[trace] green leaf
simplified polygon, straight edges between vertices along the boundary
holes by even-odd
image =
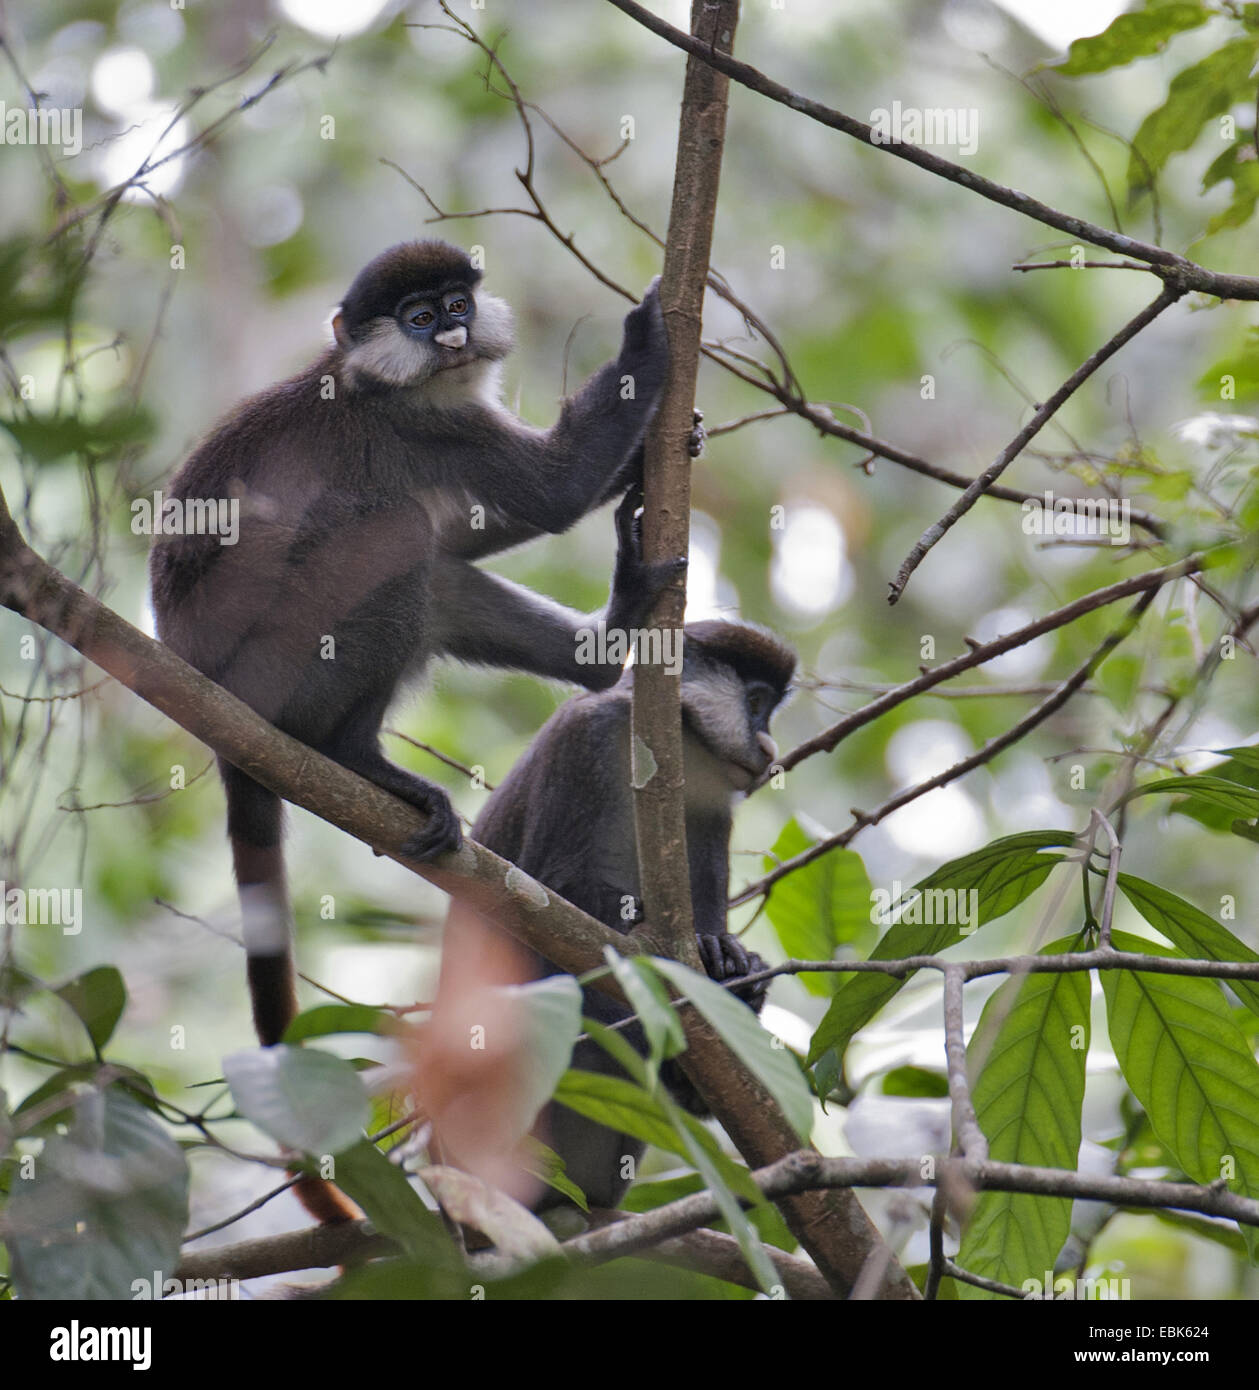
[[[1186,795],[1211,806],[1220,808],[1238,818],[1249,820],[1259,819],[1259,790],[1227,780],[1213,772],[1209,774],[1173,776],[1135,788],[1126,798],[1129,802],[1139,796],[1156,793]]]
[[[1222,961],[1259,962],[1259,955],[1204,912],[1168,891],[1138,878],[1122,873],[1117,877],[1119,886],[1129,900],[1146,921],[1170,941],[1187,957]],[[1252,1012],[1259,1014],[1259,985],[1245,980],[1231,980],[1226,983]]]
[[[314,1037],[353,1033],[367,1033],[382,1036],[399,1036],[407,1033],[406,1025],[395,1015],[387,1011],[364,1005],[331,1004],[318,1006],[304,1011],[295,1018],[285,1031],[283,1042],[295,1044]]]
[[[526,1170],[569,1199],[584,1212],[589,1212],[589,1205],[582,1190],[567,1176],[565,1164],[557,1153],[532,1135],[525,1135],[522,1141],[523,1165]]]
[[[188,1215],[188,1172],[184,1154],[159,1121],[126,1094],[113,1087],[84,1095],[75,1106],[73,1123],[67,1135],[50,1137],[37,1161],[34,1179],[16,1182],[6,1215],[6,1239],[12,1258],[14,1279],[22,1299],[95,1300],[129,1300],[135,1297],[134,1282],[143,1279],[148,1286],[157,1270],[166,1278],[174,1274]]]
[[[394,1239],[410,1255],[440,1269],[453,1270],[458,1269],[458,1260],[441,1218],[428,1209],[401,1169],[364,1138],[334,1156],[332,1181],[361,1208],[376,1230]]]
[[[976,1116],[989,1142],[992,1160],[1074,1170],[1078,1161],[1089,1033],[1090,973],[1032,974],[1007,980],[988,1000],[967,1051]],[[1070,1231],[1071,1199],[983,1191],[973,1207],[956,1260],[965,1269],[1017,1287],[1051,1269]],[[997,1297],[977,1287],[958,1283],[958,1298],[969,1300]],[[1078,938],[1049,944],[1040,954],[1058,954],[1079,948]]]
[[[978,894],[976,927],[1006,914],[1036,890],[1063,856],[1040,853],[1044,849],[1075,844],[1076,836],[1070,831],[1029,831],[996,840],[978,851],[949,862],[919,882],[901,901],[932,889]],[[853,1035],[902,989],[914,972],[901,979],[873,973],[851,976],[840,989],[814,1035],[808,1060],[812,1065],[830,1048],[842,1057]],[[871,960],[892,960],[920,954],[937,954],[963,938],[956,920],[925,925],[902,920],[889,927],[871,954]]]
[[[1254,757],[1256,749],[1242,748],[1238,749],[1212,750],[1228,755],[1227,760],[1210,768],[1209,775],[1213,778],[1259,791],[1259,764]],[[1217,832],[1228,833],[1236,826],[1237,819],[1234,808],[1198,798],[1191,794],[1183,800],[1177,801],[1171,808],[1173,813],[1186,815]]]
[[[1216,1181],[1231,1167],[1235,1172],[1227,1186],[1251,1198],[1259,1196],[1259,1067],[1219,988],[1213,980],[1121,970],[1100,971],[1106,998],[1110,1039],[1125,1079],[1145,1111],[1156,1134],[1191,1180],[1205,1184]],[[1169,956],[1175,954],[1140,938],[1117,932],[1112,938],[1117,949]],[[1255,1232],[1249,1227],[1243,1231],[1254,1259],[1256,1248]]]
[[[1134,657],[1125,653],[1118,653],[1108,658],[1097,672],[1095,678],[1099,686],[1116,709],[1128,709],[1137,694],[1144,671],[1145,663],[1143,658]]]
[[[774,884],[765,909],[785,952],[794,959],[831,960],[837,946],[871,941],[875,932],[871,918],[872,890],[860,855],[849,849],[834,849]],[[788,822],[764,861],[766,872],[819,842],[794,819]],[[830,996],[839,988],[843,977],[834,973],[805,972],[796,976],[811,993]]]
[[[580,1114],[614,1131],[639,1139],[680,1156],[686,1156],[687,1150],[669,1115],[658,1100],[633,1082],[624,1078],[570,1069],[562,1078],[554,1093],[555,1100]]]
[[[91,421],[76,417],[27,416],[0,420],[0,427],[10,435],[22,451],[39,463],[51,463],[65,457],[87,451],[108,453],[124,445],[144,441],[153,431],[153,421],[145,413],[127,408]]]
[[[53,991],[60,998],[70,1007],[83,1023],[98,1054],[108,1042],[125,1008],[127,1000],[125,987],[120,973],[114,966],[100,966],[88,971]]]
[[[524,1136],[568,1069],[574,1044],[582,1029],[581,988],[571,975],[555,975],[523,985],[503,986],[499,992],[506,998],[520,1032],[520,1045],[515,1056],[520,1077],[517,1092],[513,1098],[517,1136]]]
[[[714,1161],[706,1145],[693,1132],[693,1122],[672,1099],[666,1097],[666,1105],[686,1145],[688,1157],[703,1179],[736,1241],[749,1268],[755,1276],[763,1292],[771,1294],[780,1286],[779,1276],[770,1259],[758,1230],[754,1227],[735,1194],[727,1184],[722,1171]]]
[[[813,1125],[813,1104],[810,1090],[791,1052],[776,1043],[746,1004],[715,982],[677,962],[651,956],[650,963],[684,995],[773,1096],[801,1139],[807,1139]]]
[[[658,1098],[626,1078],[575,1070],[566,1073],[555,1093],[555,1100],[580,1114],[616,1132],[628,1135],[692,1161],[694,1143],[701,1144],[710,1162],[716,1166],[727,1186],[752,1202],[765,1202],[743,1166],[724,1156],[712,1134],[698,1120],[686,1113],[666,1096]],[[602,1044],[608,1030],[588,1025],[592,1036]],[[630,1069],[635,1076],[647,1074],[643,1060],[633,1053],[637,1069]],[[615,1034],[611,1036],[618,1042],[624,1041]]]
[[[368,1097],[359,1076],[348,1062],[325,1052],[279,1045],[238,1052],[224,1059],[224,1073],[240,1112],[283,1147],[313,1155],[338,1154],[359,1142],[370,1113]]]
[[[947,1077],[942,1073],[914,1066],[902,1066],[889,1071],[882,1077],[880,1089],[884,1095],[918,1098],[940,1098],[948,1095]]]
[[[1230,352],[1228,356],[1213,363],[1195,383],[1201,397],[1215,407],[1220,399],[1221,379],[1226,376],[1231,377],[1238,401],[1259,398],[1259,330],[1252,329],[1247,333],[1243,346]],[[1246,437],[1254,438],[1253,430],[1247,431],[1245,417],[1235,417],[1241,434]],[[1254,167],[1259,168],[1259,162]]]
[[[1135,137],[1127,177],[1130,198],[1149,190],[1171,155],[1191,148],[1207,121],[1226,113],[1237,102],[1253,99],[1253,83],[1250,76],[1259,48],[1254,38],[1240,38],[1225,44],[1171,80],[1166,101],[1144,119]]]
[[[664,1058],[675,1056],[685,1048],[685,1034],[682,1024],[670,1002],[661,982],[648,965],[639,960],[620,956],[610,947],[604,947],[604,955],[632,1010],[637,1014],[647,1038],[652,1078]]]
[[[1197,4],[1173,3],[1154,9],[1121,14],[1102,33],[1073,41],[1064,60],[1047,66],[1064,76],[1074,77],[1102,72],[1161,51],[1175,34],[1198,27],[1211,18],[1213,12]]]

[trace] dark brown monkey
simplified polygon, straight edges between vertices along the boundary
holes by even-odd
[[[229,499],[240,504],[237,544],[197,534],[159,537],[150,561],[158,634],[172,649],[279,727],[425,812],[429,823],[407,848],[420,859],[454,849],[462,840],[457,817],[444,790],[387,760],[378,746],[381,722],[401,683],[418,677],[433,655],[522,670],[599,689],[616,681],[620,668],[580,663],[576,633],[588,619],[476,567],[472,561],[546,532],[558,533],[638,480],[643,434],[658,402],[668,367],[667,342],[655,286],[626,317],[620,355],[593,374],[545,431],[514,417],[498,399],[499,364],[512,346],[510,309],[479,289],[481,274],[459,248],[431,240],[397,245],[373,260],[354,280],[333,323],[335,342],[308,369],[242,403],[198,446],[169,487],[176,501]],[[290,913],[282,859],[280,798],[231,765],[222,763],[257,1036],[266,1045],[278,1042],[295,1013]],[[644,566],[636,546],[621,546],[606,620],[611,627],[633,627],[677,566]],[[632,529],[632,497],[617,516],[622,538]]]
[[[490,797],[472,829],[473,837],[611,928],[624,934],[641,918],[641,890],[636,849],[630,756],[633,667],[610,690],[575,696],[555,713]],[[735,802],[764,776],[778,754],[768,724],[786,693],[796,666],[795,654],[773,634],[744,624],[712,621],[686,627],[681,692],[684,745],[686,833],[694,923],[702,960],[710,977],[723,982],[766,968],[727,929],[730,836]],[[567,1173],[594,1206],[615,1207],[629,1183],[627,1160],[636,1165],[645,1145],[553,1103],[544,1114],[539,1133],[564,1161]],[[589,987],[583,993],[583,1013],[608,1026],[631,1017],[626,1004]],[[573,1050],[572,1067],[620,1076],[620,1069],[596,1043],[584,1040]],[[660,1076],[679,1101],[698,1114],[706,1111],[677,1065],[665,1063]],[[454,902],[447,925],[447,950],[458,950],[458,917],[471,909]],[[766,981],[735,992],[759,1014],[766,992]],[[647,1042],[636,1023],[622,1033],[644,1055]],[[536,978],[561,972],[550,961],[534,956]],[[549,1188],[535,1205],[543,1209],[564,1200]]]

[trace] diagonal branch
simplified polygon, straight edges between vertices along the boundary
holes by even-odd
[[[1183,290],[1168,283],[1157,297],[1084,362],[1036,411],[1030,420],[984,472],[977,476],[943,516],[923,533],[911,550],[889,587],[888,601],[894,604],[901,596],[910,577],[929,551],[975,503],[978,499],[1070,397],[1094,372],[1183,294]]]
[[[1016,743],[1058,711],[1089,678],[1110,652],[1129,635],[1156,595],[1158,588],[1152,587],[1142,594],[1116,629],[1102,641],[1082,664],[1057,686],[1053,693],[1015,724],[972,754],[933,776],[898,793],[871,812],[853,811],[854,821],[847,829],[824,839],[797,855],[778,864],[770,873],[744,889],[730,901],[730,906],[736,906],[770,890],[777,881],[834,849],[845,847],[865,828],[881,822],[892,813],[929,792],[961,778]]]
[[[880,717],[894,707],[968,670],[978,667],[1047,633],[1067,625],[1085,614],[1137,593],[1160,588],[1169,581],[1195,573],[1204,567],[1204,557],[1195,555],[1161,568],[1143,573],[1094,591],[1022,627],[982,645],[976,644],[966,653],[889,690],[787,753],[778,763],[786,772],[816,753],[832,751],[849,735]]]
[[[1150,271],[1180,286],[1181,292],[1198,291],[1218,297],[1259,301],[1259,278],[1216,273],[1180,255],[1063,212],[917,146],[897,141],[882,142],[868,125],[790,89],[750,65],[706,45],[654,15],[636,0],[610,0],[611,4],[644,27],[690,55],[704,61],[742,86],[887,154],[900,158],[982,197],[1081,240],[1146,263]]]

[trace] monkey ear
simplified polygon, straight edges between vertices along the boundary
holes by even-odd
[[[352,340],[344,324],[342,313],[338,311],[332,318],[331,325],[336,342],[341,349],[348,351],[352,344]]]

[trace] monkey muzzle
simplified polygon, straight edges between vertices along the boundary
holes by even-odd
[[[466,346],[468,339],[468,329],[462,325],[437,332],[434,336],[434,341],[443,347],[458,350]]]
[[[758,732],[756,736],[757,745],[764,756],[764,765],[757,771],[748,790],[753,790],[765,784],[771,774],[779,756],[779,750],[775,740],[768,733]]]

